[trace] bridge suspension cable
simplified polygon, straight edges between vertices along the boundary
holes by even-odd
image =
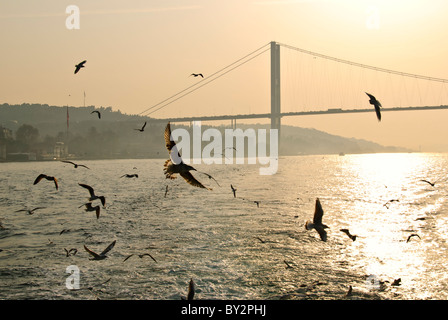
[[[200,81],[190,86],[154,105],[146,109],[138,114],[139,115],[145,114],[147,116],[163,108],[187,95],[212,82],[239,67],[254,59],[265,52],[270,50],[269,43],[268,43],[255,50],[214,73]]]
[[[350,61],[337,58],[322,54],[302,49],[289,45],[281,43],[276,43],[279,45],[286,48],[297,51],[317,57],[342,63],[367,69],[398,75],[420,79],[439,82],[448,83],[448,79],[438,78],[421,75],[408,73],[377,67],[372,66]]]

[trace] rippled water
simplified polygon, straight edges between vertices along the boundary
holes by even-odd
[[[129,160],[79,161],[92,169],[78,168],[59,162],[0,163],[0,221],[4,229],[0,230],[0,299],[178,299],[186,294],[189,280],[193,278],[196,284],[196,298],[202,299],[448,299],[447,259],[448,214],[446,177],[448,154],[369,154],[365,155],[280,157],[278,174],[271,176],[260,176],[258,165],[196,165],[197,169],[213,175],[220,185],[196,172],[195,176],[214,191],[191,187],[182,179],[166,180],[162,171],[164,160]],[[324,211],[324,221],[328,226],[328,242],[321,241],[315,231],[305,231],[304,222],[312,219],[316,197],[321,200]],[[97,193],[106,196],[106,209],[102,209],[99,219],[79,206],[86,202],[88,194],[78,183],[85,183],[94,187]],[[70,275],[65,269],[72,264],[80,269],[80,290],[67,290],[66,280]],[[114,240],[116,244],[105,260],[91,261],[83,245],[99,253]],[[55,190],[53,183],[45,180],[33,186],[33,181],[41,172],[59,178],[59,190]],[[359,237],[354,242],[341,232],[340,228],[347,228]],[[156,260],[135,256],[123,261],[130,254],[140,254],[149,252]],[[44,206],[32,215],[16,210]],[[77,248],[77,254],[66,257],[64,249]],[[137,173],[139,178],[119,178],[125,173]],[[419,179],[438,181],[433,187]],[[237,198],[233,197],[230,184],[237,188]],[[400,286],[392,286],[393,280],[401,278]],[[350,285],[354,288],[351,296],[345,297]],[[399,199],[387,207],[383,206],[390,199]],[[420,236],[406,241],[413,232]],[[287,269],[284,260],[293,267]],[[165,189],[168,184],[169,190],[165,198]],[[259,208],[254,201],[260,201]]]

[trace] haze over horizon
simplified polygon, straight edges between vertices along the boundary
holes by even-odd
[[[38,3],[20,0],[0,3],[0,24],[3,47],[0,81],[0,103],[16,104],[29,103],[82,106],[86,95],[86,105],[109,107],[127,114],[137,114],[199,81],[190,73],[202,73],[206,77],[271,41],[275,41],[338,58],[378,67],[439,78],[448,79],[448,45],[445,41],[448,27],[444,14],[448,8],[446,1],[398,0],[394,1],[316,0],[265,1],[259,0],[201,1],[129,1],[115,4],[102,0],[93,2],[84,0],[70,1],[43,0]],[[341,107],[371,108],[364,91],[374,93],[385,107],[448,104],[448,91],[443,83],[409,82],[403,84],[372,76],[345,66],[339,67],[311,56],[303,57],[282,47],[282,111],[286,112]],[[448,111],[384,112],[382,122],[377,121],[372,107],[372,113],[297,117],[283,118],[281,123],[320,130],[333,134],[368,140],[388,146],[398,146],[425,151],[448,151],[446,118]],[[149,115],[159,118],[178,116],[213,115],[247,113],[265,113],[270,111],[270,57],[268,52],[199,90]],[[74,5],[80,8],[80,28],[71,30],[66,27],[66,7]],[[86,66],[74,75],[74,65],[86,59]],[[335,98],[335,91],[344,93]],[[317,74],[317,79],[307,81]]]

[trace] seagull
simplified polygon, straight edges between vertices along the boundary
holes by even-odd
[[[102,260],[108,257],[105,255],[115,246],[116,240],[114,240],[104,251],[99,254],[96,253],[89,249],[84,245],[85,250],[94,257],[90,260]]]
[[[68,163],[74,165],[74,168],[83,167],[88,168],[86,169],[91,169],[86,166],[81,164],[77,164],[71,161],[65,160],[61,160],[61,162]]]
[[[86,207],[85,211],[89,212],[90,211],[94,211],[96,212],[96,216],[98,220],[99,219],[100,213],[100,206],[98,205],[94,207],[93,207],[91,202],[89,202],[84,204],[79,207],[80,209],[83,205],[84,206]]]
[[[103,206],[104,208],[106,201],[104,196],[96,196],[94,192],[94,189],[90,186],[85,184],[77,183],[82,187],[88,189],[90,196],[89,201],[93,201],[97,199],[100,199]]]
[[[138,254],[139,258],[143,258],[144,256],[148,256],[157,263],[157,261],[153,256],[148,253],[143,253],[145,254]],[[135,255],[136,254],[131,254],[127,256],[123,261],[124,262],[130,258],[131,257]]]
[[[353,241],[355,241],[357,237],[356,235],[352,235],[349,231],[348,229],[341,229],[339,230],[343,232]]]
[[[138,178],[138,174],[126,174],[120,177],[120,178],[124,177],[129,178],[133,178],[134,177]]]
[[[286,260],[282,261],[286,264],[286,267],[284,268],[288,269],[292,269],[293,268]]]
[[[388,201],[382,206],[385,206],[388,210],[389,208],[389,204],[393,202],[399,202],[399,200],[397,199],[392,199]]]
[[[92,114],[93,113],[97,113],[99,119],[101,119],[101,113],[99,111],[95,110],[90,113]]]
[[[233,187],[232,183],[231,185],[231,189],[235,198],[236,198],[236,193],[237,189]]]
[[[185,297],[181,297],[182,300],[193,300],[195,293],[195,287],[193,279],[191,277],[189,284],[187,296],[185,299]]]
[[[81,62],[74,66],[77,68],[75,69],[74,74],[78,73],[78,72],[80,69],[85,67],[84,65],[86,62],[86,60],[85,60]]]
[[[252,201],[257,204],[257,208],[259,208],[260,201]]]
[[[369,103],[373,105],[375,107],[375,111],[379,122],[380,120],[381,122],[381,118],[380,107],[382,107],[381,103],[372,95],[366,92],[365,92],[369,97],[370,98]]]
[[[435,186],[435,184],[437,181],[433,183],[429,181],[422,179],[419,181],[425,182],[429,184],[433,187]]]
[[[64,249],[66,253],[66,257],[69,257],[71,255],[77,255],[75,254],[79,251],[75,248],[71,248],[70,250],[67,250],[65,247]],[[71,252],[73,251],[74,253],[72,254]]]
[[[313,220],[313,222],[307,221],[305,225],[306,230],[310,230],[314,229],[318,232],[320,237],[322,241],[326,241],[327,239],[327,234],[325,230],[323,229],[328,228],[330,227],[326,226],[328,225],[322,224],[322,218],[324,213],[319,199],[320,198],[316,198],[315,209]]]
[[[177,151],[176,143],[171,139],[171,133],[170,124],[169,121],[165,129],[164,136],[166,147],[170,154],[170,159],[166,160],[164,166],[163,170],[166,178],[173,179],[177,179],[176,174],[178,173],[184,178],[186,182],[193,186],[210,190],[212,189],[206,187],[201,183],[192,175],[190,171],[197,171],[196,169],[188,165],[183,162],[180,155]],[[178,163],[178,164],[173,163],[173,158],[172,154],[174,150],[178,154],[174,156]]]
[[[44,178],[50,181],[54,181],[55,187],[57,191],[58,189],[58,183],[57,178],[56,178],[52,176],[48,176],[44,174],[40,174],[35,180],[33,184],[34,185],[35,185],[41,181]]]
[[[267,242],[259,237],[255,237],[253,238],[258,239],[261,243],[265,243]]]
[[[195,77],[201,76],[203,79],[204,77],[202,73],[198,73],[198,74],[193,73],[189,76],[193,75]]]
[[[36,208],[29,210],[31,209],[23,209],[15,211],[16,212],[23,212],[21,211],[27,212],[31,215],[34,214],[35,209],[36,210],[46,208],[44,207],[36,207]]]
[[[417,234],[412,234],[407,238],[407,242],[406,240],[407,244],[413,236],[415,236],[419,238],[420,239],[421,239],[419,235]]]
[[[401,278],[397,278],[399,279],[395,279],[391,285],[392,286],[397,286],[401,285]]]
[[[59,234],[60,235],[64,233],[64,232],[68,232],[71,230],[67,229],[63,229]]]
[[[141,129],[133,129],[135,130],[139,130],[137,131],[143,132],[145,127],[147,123],[146,120],[145,122]]]

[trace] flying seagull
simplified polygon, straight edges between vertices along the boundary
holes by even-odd
[[[139,130],[137,131],[143,132],[145,127],[147,123],[146,120],[144,124],[141,128],[142,129],[133,129],[135,130]]]
[[[166,198],[169,188],[167,184],[166,186],[165,193],[164,197]]]
[[[318,232],[320,237],[322,241],[326,241],[327,239],[327,234],[325,230],[325,228],[330,228],[326,225],[322,223],[322,218],[324,213],[319,199],[320,198],[316,198],[314,217],[313,218],[313,222],[307,221],[305,225],[306,230],[310,230],[314,229]]]
[[[180,155],[177,150],[176,144],[171,138],[171,133],[170,124],[169,121],[165,129],[164,136],[166,147],[170,154],[170,159],[166,160],[164,166],[163,170],[166,178],[173,179],[177,178],[176,174],[178,173],[188,183],[193,186],[210,190],[212,189],[206,187],[201,183],[192,175],[190,171],[197,171],[196,169],[188,165],[183,162]]]
[[[181,297],[182,300],[193,300],[195,293],[195,285],[193,279],[191,278],[189,283],[187,297]]]
[[[413,236],[415,236],[419,238],[420,239],[421,239],[419,235],[417,234],[412,234],[407,238],[407,242],[406,240],[407,244]]]
[[[36,210],[46,208],[44,207],[36,207],[36,208],[29,210],[31,209],[23,209],[15,211],[17,212],[29,212],[27,213],[31,215],[34,214],[35,209]]]
[[[201,76],[203,79],[204,77],[202,73],[198,73],[198,74],[193,73],[189,76],[193,75],[192,76],[196,77]]]
[[[99,119],[101,119],[101,113],[99,111],[95,110],[90,113],[92,114],[93,113],[97,113]]]
[[[343,232],[353,241],[355,241],[357,237],[356,235],[352,235],[349,231],[348,229],[341,229],[339,230]]]
[[[383,206],[385,206],[388,210],[389,208],[389,204],[393,202],[399,202],[399,200],[397,199],[390,199],[392,200],[388,200]]]
[[[120,177],[120,178],[124,177],[129,178],[134,178],[132,177],[138,178],[138,174],[126,174]]]
[[[95,211],[97,219],[99,219],[100,213],[100,206],[98,205],[93,207],[91,202],[89,202],[84,204],[79,207],[80,209],[83,205],[84,206],[86,207],[85,211],[89,212],[91,211]]]
[[[366,92],[366,93],[369,97],[370,98],[369,103],[373,105],[375,109],[376,114],[379,122],[380,120],[381,122],[381,118],[380,107],[382,107],[381,103],[372,95]]]
[[[81,164],[77,164],[71,161],[65,160],[61,160],[61,162],[68,163],[74,165],[74,168],[83,167],[88,168],[86,169],[91,169],[86,166]]]
[[[85,250],[91,255],[94,257],[90,260],[102,260],[108,257],[105,255],[115,246],[116,240],[114,240],[104,251],[99,254],[96,253],[89,249],[84,245]]]
[[[86,62],[86,60],[85,60],[81,62],[74,66],[77,68],[75,69],[74,74],[78,73],[78,72],[80,69],[85,67],[84,65]]]
[[[69,257],[71,255],[77,255],[75,254],[79,251],[75,248],[71,248],[70,250],[67,250],[65,247],[64,249],[66,253],[66,257]],[[73,254],[72,252],[73,250]]]
[[[286,264],[286,267],[284,268],[288,269],[292,269],[293,268],[286,260],[282,261]]]
[[[85,184],[77,183],[82,187],[88,189],[88,190],[90,194],[90,198],[87,200],[92,201],[93,201],[97,199],[100,199],[103,206],[104,208],[106,201],[104,196],[99,196],[95,195],[94,189],[90,186]]]
[[[52,181],[54,181],[55,187],[57,191],[58,189],[58,183],[57,178],[56,178],[52,176],[48,176],[44,174],[40,174],[35,180],[33,184],[34,185],[36,185],[38,183],[44,178],[47,180]]]
[[[236,198],[236,193],[237,189],[233,187],[232,183],[231,185],[231,189],[235,198]]]
[[[157,261],[153,256],[148,253],[143,253],[145,254],[137,254],[139,258],[143,258],[144,256],[148,256],[154,261],[157,263]],[[124,263],[127,260],[131,257],[135,255],[136,254],[131,254],[127,256],[123,261]]]
[[[429,181],[423,179],[419,181],[425,182],[429,184],[433,187],[435,186],[435,184],[437,181],[433,183]]]

